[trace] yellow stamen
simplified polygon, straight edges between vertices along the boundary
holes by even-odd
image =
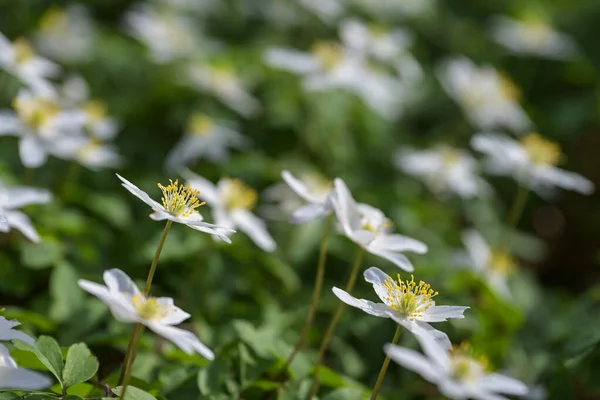
[[[36,132],[52,119],[60,112],[60,108],[56,102],[51,99],[38,97],[26,99],[24,99],[17,97],[13,102],[13,106],[17,113],[26,124]]]
[[[168,314],[168,310],[165,310],[159,303],[157,299],[153,297],[145,298],[140,294],[138,293],[131,299],[134,306],[139,316],[146,320],[158,320],[164,318]]]
[[[107,107],[103,102],[95,100],[91,100],[84,105],[83,109],[91,121],[95,122],[99,122],[107,116]]]
[[[522,138],[521,143],[525,149],[533,163],[540,165],[556,165],[560,162],[562,155],[559,145],[555,143],[545,139],[538,133],[533,132]]]
[[[515,260],[511,257],[509,253],[503,250],[499,249],[493,249],[491,252],[489,264],[490,268],[494,271],[506,276],[513,272],[516,268],[516,264]]]
[[[41,31],[46,32],[50,32],[61,29],[66,26],[67,20],[67,16],[65,12],[61,8],[57,7],[52,7],[44,14],[42,18],[40,23],[40,27]]]
[[[439,293],[430,288],[430,285],[421,280],[418,284],[414,281],[414,276],[411,274],[411,280],[401,281],[399,273],[397,282],[391,278],[387,279],[383,284],[387,292],[386,299],[386,304],[390,307],[400,312],[408,317],[417,318],[422,317],[423,313],[431,307],[435,302],[431,299]]]
[[[205,115],[200,113],[197,113],[192,115],[188,123],[188,129],[193,135],[198,136],[205,136],[209,134],[213,125],[212,119]]]
[[[238,179],[226,179],[224,189],[224,201],[229,209],[252,209],[256,203],[258,195],[256,191],[243,183]]]
[[[171,180],[169,186],[164,186],[159,183],[158,186],[163,192],[163,196],[161,199],[165,210],[172,215],[179,217],[188,217],[197,211],[193,210],[205,204],[196,197],[201,191],[192,188],[189,184],[186,186],[179,184],[178,180],[173,181]]]
[[[30,60],[34,57],[35,54],[29,42],[25,38],[19,37],[14,41],[12,45],[15,56],[15,59],[18,64],[21,64]]]
[[[444,164],[449,165],[455,165],[460,159],[460,152],[454,148],[446,147],[441,150],[441,154]]]
[[[458,347],[453,345],[450,351],[451,357],[451,366],[454,377],[463,381],[475,380],[487,370],[489,370],[489,361],[484,355],[476,353],[469,343],[463,342]]]
[[[342,58],[342,53],[338,45],[334,43],[323,41],[317,41],[312,48],[312,52],[326,70],[332,69],[337,66]]]
[[[508,77],[506,75],[500,74],[500,82],[501,88],[500,88],[502,96],[506,99],[516,101],[520,99],[521,95],[521,91],[517,85]]]

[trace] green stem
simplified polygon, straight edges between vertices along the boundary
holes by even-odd
[[[529,190],[523,185],[519,185],[519,187],[512,204],[507,218],[507,230],[512,230],[516,227],[523,213],[529,194]],[[498,246],[502,247],[507,233],[505,230],[505,234],[500,236],[501,238],[498,243]]]
[[[143,294],[145,296],[147,296],[150,290],[158,261],[168,233],[170,228],[172,224],[172,220],[168,220],[166,224],[162,234],[154,256],[146,282]]]
[[[333,333],[343,311],[345,303],[340,302],[333,315],[329,325],[321,343],[318,354],[316,363],[314,369],[311,390],[308,399],[311,400],[316,394],[318,390],[318,378],[319,368],[323,361],[325,353],[327,349]],[[361,264],[364,253],[364,248],[359,247],[356,253],[352,269],[344,290],[350,294],[355,284],[360,264]]]
[[[313,289],[312,298],[310,309],[303,327],[301,331],[299,340],[292,351],[283,368],[284,371],[292,362],[296,355],[304,344],[307,335],[312,325],[318,304],[323,282],[326,260],[328,244],[328,237],[333,218],[333,214],[331,214],[325,222],[325,227],[323,233],[320,250],[315,280],[315,284]]]
[[[388,368],[390,362],[390,358],[387,354],[382,365],[370,399],[372,400],[376,400],[377,396],[379,392]],[[402,325],[397,325],[396,331],[392,340],[393,345],[397,344],[400,337],[402,330]]]

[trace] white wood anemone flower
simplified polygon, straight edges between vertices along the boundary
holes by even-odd
[[[247,186],[238,179],[228,178],[222,178],[216,185],[204,178],[187,170],[182,172],[189,186],[198,191],[197,196],[208,204],[211,208],[214,222],[219,226],[232,229],[237,228],[244,233],[261,249],[268,252],[274,251],[277,247],[274,240],[267,230],[265,221],[249,211],[256,205],[258,195],[255,190]]]
[[[334,24],[338,17],[340,17],[345,10],[345,5],[343,0],[299,0],[298,3],[299,4],[309,11],[313,13],[317,16],[324,22],[328,24]]]
[[[528,390],[527,386],[517,379],[498,373],[488,372],[485,360],[471,356],[469,351],[462,346],[451,350],[446,349],[431,338],[424,336],[417,336],[424,355],[414,350],[391,344],[385,344],[384,349],[385,353],[396,363],[419,374],[426,380],[435,384],[441,393],[449,398],[459,400],[471,399],[482,400],[509,400],[502,394],[522,396],[527,394]]]
[[[225,162],[229,157],[229,148],[243,148],[248,144],[248,140],[231,126],[232,124],[221,121],[217,121],[202,113],[196,113],[191,116],[185,133],[181,140],[175,144],[166,157],[165,164],[167,169],[173,171],[177,171],[202,157],[212,162],[221,163]]]
[[[0,232],[9,232],[11,228],[17,229],[27,238],[33,242],[38,243],[40,240],[39,236],[28,216],[17,209],[32,204],[47,204],[52,198],[51,193],[46,190],[30,187],[21,186],[6,188],[0,182]]]
[[[42,374],[25,368],[18,367],[15,361],[10,355],[9,351],[5,346],[0,344],[0,389],[33,390],[42,390],[52,385],[53,381],[49,378]]]
[[[23,332],[13,329],[17,326],[21,324],[15,320],[8,320],[4,317],[0,315],[0,341],[20,340],[30,344],[34,344],[34,339],[30,336]]]
[[[496,175],[510,176],[519,182],[542,195],[548,194],[555,187],[579,192],[583,194],[591,194],[594,190],[594,184],[579,174],[561,169],[555,166],[560,163],[562,156],[560,148],[556,143],[547,140],[537,133],[531,133],[517,140],[501,133],[480,133],[472,136],[471,143],[472,147],[486,155],[485,166],[489,173]]]
[[[308,175],[301,179],[297,178],[288,171],[284,169],[281,173],[282,178],[287,184],[291,190],[308,203],[293,211],[290,220],[291,223],[299,224],[308,222],[330,214],[333,209],[330,200],[330,194],[333,187],[331,183],[317,175]]]
[[[480,67],[465,57],[455,57],[442,63],[437,72],[438,78],[446,92],[459,104],[473,124],[482,129],[489,129],[503,127],[518,133],[523,132],[531,126],[531,122],[519,103],[520,91],[512,81],[492,67],[488,65]]]
[[[532,55],[549,59],[566,60],[574,57],[578,52],[578,46],[572,38],[565,34],[557,31],[547,22],[539,18],[526,18],[521,20],[510,18],[503,16],[496,16],[491,20],[490,27],[490,31],[493,39],[514,54],[525,55]]]
[[[437,306],[433,299],[438,293],[431,289],[430,285],[422,281],[417,284],[411,274],[411,280],[401,280],[399,273],[397,281],[392,278],[376,267],[371,267],[365,271],[363,275],[365,280],[373,285],[374,290],[383,303],[376,303],[363,299],[358,299],[346,292],[336,287],[332,289],[335,295],[346,304],[358,308],[371,315],[384,318],[390,318],[417,336],[427,335],[435,339],[443,346],[450,347],[451,343],[446,334],[432,327],[429,323],[446,321],[451,318],[456,319],[464,319],[463,312],[470,307],[462,306]]]
[[[187,313],[175,306],[172,298],[164,297],[157,298],[144,296],[129,276],[119,269],[111,269],[104,272],[103,277],[106,286],[86,280],[78,280],[78,285],[84,290],[97,297],[108,306],[112,314],[118,321],[126,323],[141,323],[160,336],[170,341],[182,350],[188,354],[197,353],[210,360],[214,360],[214,353],[200,341],[196,335],[189,331],[175,327],[191,316]]]
[[[122,186],[149,206],[155,211],[149,217],[156,221],[169,220],[174,222],[183,224],[195,230],[211,234],[217,236],[227,243],[232,243],[227,235],[236,232],[228,227],[211,224],[204,222],[202,215],[195,209],[203,205],[196,196],[199,194],[198,190],[192,189],[189,185],[187,186],[171,181],[169,186],[157,185],[163,191],[162,204],[154,200],[145,192],[140,189],[129,181],[118,174],[115,175],[122,181]]]
[[[391,221],[385,217],[382,211],[364,203],[356,203],[345,183],[337,177],[334,181],[334,190],[331,195],[331,202],[343,234],[370,253],[386,259],[407,272],[411,272],[415,269],[409,259],[402,253],[407,251],[422,254],[427,253],[427,246],[422,242],[403,235],[391,233]]]
[[[491,193],[491,187],[479,175],[479,164],[467,151],[446,146],[439,146],[426,150],[419,150],[408,148],[399,149],[396,154],[395,164],[399,169],[408,174],[419,178],[437,195],[445,197],[453,193],[463,198],[486,197]]]
[[[54,154],[61,158],[73,161],[83,166],[92,170],[97,171],[104,169],[113,169],[122,165],[124,160],[117,150],[116,146],[103,142],[97,138],[84,136],[80,136],[56,141],[54,145]]]

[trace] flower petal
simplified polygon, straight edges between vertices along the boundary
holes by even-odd
[[[48,203],[51,199],[51,193],[47,190],[28,187],[12,187],[7,190],[7,196],[6,200],[3,204],[5,208],[11,208],[9,209],[19,208],[26,205],[33,204],[43,204]]]
[[[446,321],[448,318],[461,319],[465,318],[463,314],[466,309],[471,308],[466,306],[432,306],[424,312],[422,317],[418,319],[424,322],[441,322]]]
[[[388,294],[388,290],[384,287],[384,282],[391,280],[392,278],[380,269],[376,267],[371,267],[364,271],[363,276],[367,282],[372,284],[374,290],[383,303],[387,304]]]
[[[308,222],[319,218],[329,213],[330,211],[326,205],[322,204],[309,204],[299,208],[293,212],[291,217],[290,222],[294,224],[300,224]]]
[[[332,205],[342,229],[347,236],[351,238],[353,232],[360,226],[361,216],[357,205],[344,181],[337,177],[334,181],[334,189],[330,197]]]
[[[280,173],[283,179],[295,193],[306,201],[310,203],[322,203],[322,199],[318,196],[314,196],[311,192],[307,185],[302,181],[293,176],[288,170],[284,170]]]
[[[495,392],[504,393],[512,395],[526,395],[528,391],[528,386],[516,379],[508,376],[496,373],[490,373],[479,380],[477,386],[483,389]]]
[[[433,383],[437,383],[442,377],[438,372],[436,366],[433,364],[425,357],[421,354],[413,350],[390,344],[386,344],[384,347],[384,352],[396,363],[419,374],[425,379]]]
[[[389,318],[389,308],[384,304],[379,304],[363,299],[358,299],[352,296],[346,292],[336,287],[335,286],[332,290],[335,295],[342,301],[347,304],[353,307],[358,308],[371,315],[377,316],[378,317]]]
[[[170,341],[182,350],[188,354],[192,354],[195,352],[210,360],[214,360],[214,353],[200,341],[196,335],[189,331],[151,321],[146,325],[152,330],[159,335]]]
[[[178,307],[174,305],[174,302],[172,298],[164,297],[156,298],[159,305],[164,309],[168,311],[168,314],[159,321],[163,324],[170,325],[175,325],[179,324],[190,317],[191,315]]]
[[[232,218],[241,231],[247,234],[254,243],[264,251],[271,252],[275,250],[277,246],[275,242],[267,230],[265,222],[261,219],[257,217],[249,211],[240,209],[232,212]]]
[[[22,136],[19,142],[19,152],[21,160],[24,166],[28,168],[37,168],[43,165],[47,158],[47,153],[42,144],[40,140],[34,136],[26,134]]]
[[[140,292],[138,288],[129,276],[119,269],[114,269],[107,270],[103,274],[103,279],[107,286],[108,290],[112,293],[116,292],[119,293],[124,293],[130,296],[134,296],[140,294]]]
[[[411,251],[420,254],[425,254],[428,249],[426,244],[413,238],[398,234],[391,234],[387,235],[380,235],[376,237],[370,245],[370,247],[380,249],[386,251]]]
[[[412,264],[408,258],[404,254],[391,251],[387,251],[375,248],[374,249],[370,246],[367,246],[366,249],[371,254],[379,256],[391,262],[398,267],[408,272],[413,272],[414,268]]]
[[[113,293],[109,292],[108,288],[102,285],[86,280],[78,280],[78,285],[84,290],[97,297],[108,306],[111,312],[116,319],[124,323],[140,322],[140,318],[130,302],[128,303],[127,301],[121,293]]]
[[[486,269],[491,255],[489,247],[482,235],[477,231],[473,229],[469,229],[462,233],[462,241],[472,261],[474,269],[481,271]]]
[[[199,191],[198,197],[202,200],[206,202],[211,205],[216,205],[219,201],[219,196],[216,185],[204,178],[194,173],[188,169],[184,169],[181,173],[184,178],[185,178],[187,183],[191,185],[191,187]]]
[[[28,216],[22,212],[15,210],[7,211],[5,215],[9,225],[15,228],[20,231],[23,235],[33,242],[38,243],[40,239]]]
[[[152,208],[153,210],[157,210],[164,211],[163,207],[159,203],[155,201],[145,192],[129,181],[118,174],[116,174],[118,178],[122,181],[122,186],[126,188],[130,192]]]

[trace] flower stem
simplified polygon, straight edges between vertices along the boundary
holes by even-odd
[[[529,194],[528,188],[523,185],[519,185],[519,187],[512,204],[507,218],[507,229],[515,229],[523,213]],[[499,241],[498,245],[502,247],[502,242],[504,242],[506,238],[506,232]]]
[[[344,308],[345,303],[340,302],[333,315],[326,332],[322,340],[319,350],[316,363],[314,369],[311,390],[308,399],[311,400],[316,394],[318,390],[318,378],[319,368],[323,361],[325,353],[327,349],[333,333]],[[344,290],[350,294],[356,281],[358,270],[364,254],[364,249],[360,246],[356,252],[353,266]]]
[[[388,366],[390,362],[390,358],[387,354],[382,365],[376,382],[370,400],[376,400],[378,394],[383,381],[387,371]],[[396,331],[392,340],[393,345],[397,344],[400,337],[402,330],[402,325],[397,325]]]
[[[292,362],[296,355],[304,344],[307,335],[312,325],[318,304],[323,282],[326,260],[328,244],[328,237],[333,217],[332,213],[326,220],[322,238],[317,268],[310,309],[303,327],[298,341],[282,369],[285,370]]]
[[[123,388],[120,396],[121,400],[125,398],[126,389],[130,379],[131,371],[135,357],[135,349],[143,332],[143,325],[136,323],[131,335],[126,352],[123,364],[119,378],[118,385],[123,384]],[[160,255],[170,228],[172,224],[172,220],[168,220],[166,224],[158,244],[147,278],[143,294],[145,297],[149,293]]]

